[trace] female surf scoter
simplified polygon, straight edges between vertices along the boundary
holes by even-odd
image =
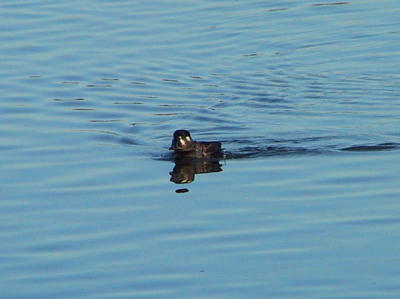
[[[176,130],[174,133],[172,143],[169,149],[174,151],[175,155],[178,157],[203,158],[218,158],[222,157],[221,143],[216,141],[210,142],[199,142],[195,141],[191,138],[190,133],[186,130]]]

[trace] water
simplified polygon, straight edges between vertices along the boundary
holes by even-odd
[[[86,298],[133,297],[194,297],[355,298],[397,298],[400,293],[399,251],[400,247],[399,163],[400,125],[399,103],[400,89],[399,4],[395,1],[136,1],[74,1],[62,2],[25,0],[17,2],[4,0],[0,5],[0,73],[2,94],[0,104],[0,292],[3,298],[82,297]],[[185,165],[177,173],[191,178],[189,184],[176,184],[170,181],[175,164],[168,151],[173,131],[182,128],[189,129],[196,140],[222,140],[228,159],[215,166]]]

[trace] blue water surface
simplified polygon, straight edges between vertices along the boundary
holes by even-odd
[[[400,26],[398,1],[285,1],[94,1],[5,0],[0,3],[0,229],[0,294],[2,298],[180,298],[398,298],[400,294],[400,184]],[[175,129],[188,129],[196,140],[221,140],[226,154],[216,167],[203,163],[176,164],[168,149]],[[173,174],[187,182],[173,180]]]

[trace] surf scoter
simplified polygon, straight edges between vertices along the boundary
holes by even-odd
[[[169,149],[174,151],[175,155],[178,157],[203,158],[218,158],[222,157],[221,143],[216,141],[210,142],[199,142],[195,141],[191,138],[190,133],[186,130],[176,130],[174,133],[172,143]]]

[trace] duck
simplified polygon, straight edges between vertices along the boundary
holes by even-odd
[[[223,154],[221,146],[221,142],[215,141],[208,142],[194,141],[191,136],[189,131],[185,130],[176,130],[173,135],[172,144],[169,150],[173,150],[176,157],[199,158],[211,158],[215,159],[222,158]]]

